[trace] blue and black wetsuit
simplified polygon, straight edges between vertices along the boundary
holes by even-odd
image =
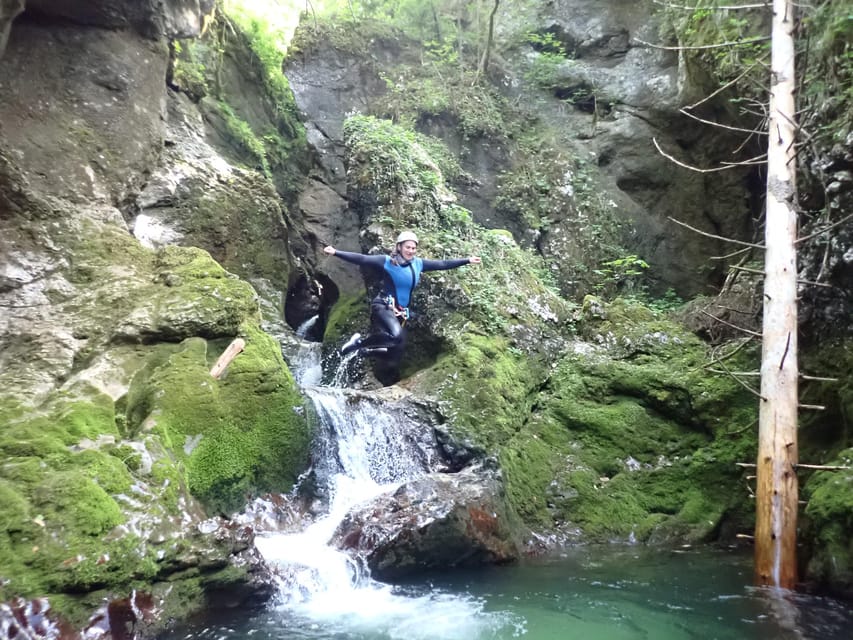
[[[368,255],[337,250],[334,255],[348,262],[372,269],[382,274],[382,283],[380,291],[371,301],[372,334],[363,339],[358,346],[363,349],[386,348],[392,353],[392,357],[401,355],[405,340],[404,323],[400,321],[407,317],[414,290],[418,283],[422,272],[454,269],[471,263],[468,258],[444,260],[428,260],[415,257],[409,262],[399,261],[396,265],[388,255]],[[401,315],[395,313],[395,307]]]

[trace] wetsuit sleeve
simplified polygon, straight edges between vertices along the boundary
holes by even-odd
[[[422,262],[424,272],[430,271],[445,270],[453,269],[470,264],[469,258],[462,258],[460,259],[438,260],[431,260],[423,259]]]
[[[362,266],[366,266],[378,268],[383,268],[385,261],[385,255],[369,255],[338,250],[332,255],[345,261]]]

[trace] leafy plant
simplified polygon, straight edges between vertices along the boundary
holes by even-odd
[[[802,66],[806,69],[799,98],[806,108],[808,124],[815,128],[817,137],[830,144],[843,141],[853,128],[853,14],[848,3],[843,0],[829,0],[816,6],[803,17],[806,37],[805,61]]]
[[[267,157],[266,148],[262,140],[258,138],[248,123],[237,116],[233,109],[226,102],[220,102],[219,107],[230,137],[239,144],[240,148],[255,160],[256,165],[265,175],[270,176],[270,166]]]
[[[192,41],[185,47],[180,41],[176,40],[171,43],[172,54],[171,85],[185,92],[195,100],[199,100],[210,93],[207,74],[207,70],[204,60],[207,56],[207,46],[199,41]]]
[[[538,52],[526,74],[528,80],[543,88],[552,89],[556,87],[558,83],[560,67],[569,59],[564,45],[556,37],[553,33],[547,32],[543,34],[535,33],[527,33],[526,40]]]
[[[602,278],[594,288],[598,293],[609,293],[630,291],[639,289],[637,276],[642,276],[649,267],[648,263],[634,254],[603,262],[599,268],[593,272]]]

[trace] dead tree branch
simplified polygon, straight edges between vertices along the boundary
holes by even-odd
[[[757,269],[738,265],[730,265],[728,268],[731,270],[741,271],[755,274],[765,276],[765,271]]]
[[[765,249],[763,245],[756,244],[720,236],[703,231],[669,216],[668,219],[679,225],[689,229],[704,236],[749,247],[760,249]]]
[[[729,87],[734,85],[751,71],[754,67],[758,65],[758,61],[751,65],[737,77],[721,86],[713,92],[699,101],[684,108],[693,109],[714,97]]]
[[[825,227],[809,235],[799,238],[794,242],[799,243],[811,239],[822,234],[831,229],[836,227],[853,218],[853,212],[840,220]]]
[[[814,381],[835,382],[839,382],[838,378],[821,377],[817,376],[812,376],[804,374],[800,374],[800,378],[804,380]]]
[[[733,324],[726,321],[703,310],[700,310],[700,314],[701,313],[716,321],[729,327],[749,335],[756,337],[761,337],[762,334]]]
[[[757,159],[764,157],[765,153],[748,160],[736,163],[724,163],[724,166],[705,169],[692,166],[682,162],[664,151],[660,146],[657,140],[653,138],[653,143],[660,154],[680,166],[695,172],[704,173],[709,173],[722,171],[742,166],[747,166],[750,164],[760,164]]]
[[[749,129],[740,127],[736,127],[704,119],[688,112],[685,107],[678,110],[683,114],[702,123],[728,130],[760,135],[768,135],[767,132],[757,129]]]
[[[770,36],[762,36],[734,41],[706,45],[684,46],[670,46],[658,45],[634,38],[634,41],[642,45],[657,49],[673,51],[698,50],[709,50],[755,43],[756,42],[765,42],[770,40]]]
[[[799,463],[792,465],[796,468],[802,468],[815,470],[830,471],[834,471],[853,470],[853,467],[848,466],[832,465],[820,465],[802,464]]]
[[[731,265],[727,268],[731,270],[742,271],[764,276],[765,272],[761,270],[737,265]],[[826,283],[801,279],[797,279],[798,284],[802,284],[827,288],[835,288],[833,285]]]
[[[739,5],[727,5],[714,7],[715,9],[722,10],[756,9],[757,8],[770,8],[771,5],[767,2],[762,3]],[[686,6],[673,4],[659,0],[652,0],[654,4],[667,8],[692,11],[703,7],[695,6]]]
[[[722,256],[712,256],[708,258],[711,260],[726,260],[747,252],[751,249],[748,248],[743,248]]]

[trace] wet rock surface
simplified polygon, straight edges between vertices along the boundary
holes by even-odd
[[[519,555],[501,494],[501,487],[494,475],[479,468],[469,468],[455,474],[430,474],[403,485],[391,494],[383,496],[350,512],[338,528],[332,544],[363,557],[373,576],[383,581],[433,569],[507,563],[517,559]]]

